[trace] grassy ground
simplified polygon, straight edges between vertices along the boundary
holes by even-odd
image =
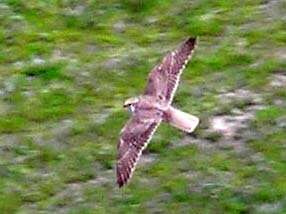
[[[282,0],[245,0],[241,1],[181,0],[176,1],[160,0],[156,1],[146,0],[99,1],[55,0],[1,0],[0,5],[0,213],[286,213],[286,207],[286,57],[286,3]],[[114,169],[118,134],[128,117],[121,107],[124,99],[141,93],[145,86],[148,72],[165,54],[190,35],[199,37],[199,45],[193,59],[182,76],[182,81],[173,104],[202,118],[201,124],[194,134],[188,136],[164,124],[160,126],[142,159],[129,185],[120,191],[116,186]],[[228,134],[226,127],[218,127],[212,121],[222,121],[227,128],[231,124],[223,118],[232,118],[233,131]]]

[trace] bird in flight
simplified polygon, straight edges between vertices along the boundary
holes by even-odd
[[[159,65],[155,66],[150,73],[148,78],[148,82],[144,94],[137,97],[130,98],[125,101],[123,106],[129,110],[132,114],[132,116],[121,131],[117,148],[118,152],[116,171],[117,171],[117,184],[121,187],[127,183],[132,176],[135,167],[143,151],[149,142],[157,128],[162,121],[167,123],[185,132],[192,133],[197,126],[200,120],[195,116],[191,115],[175,108],[176,107],[171,106],[174,94],[178,86],[181,74],[192,55],[193,52],[196,45],[196,38],[188,38],[175,50],[167,54]]]

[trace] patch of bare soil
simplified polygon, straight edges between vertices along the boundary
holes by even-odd
[[[239,130],[247,128],[250,120],[254,118],[256,111],[264,108],[261,95],[244,89],[238,89],[237,91],[225,93],[218,96],[222,103],[230,103],[239,100],[246,101],[250,104],[248,106],[242,109],[235,108],[231,110],[230,114],[218,115],[210,118],[210,129],[221,134],[227,139],[233,139],[237,137]]]

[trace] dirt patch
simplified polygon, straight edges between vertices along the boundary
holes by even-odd
[[[275,87],[286,87],[286,74],[275,74],[273,75],[272,76],[270,82],[270,86]]]
[[[210,129],[221,134],[228,139],[235,137],[239,130],[249,127],[248,126],[249,121],[254,118],[256,111],[265,108],[262,104],[262,98],[259,94],[243,89],[239,89],[233,92],[229,92],[222,94],[218,96],[222,103],[226,104],[230,104],[234,102],[239,100],[244,102],[248,104],[248,106],[242,109],[236,108],[231,110],[230,114],[219,115],[215,116],[210,119]]]
[[[156,160],[157,156],[156,154],[142,154],[142,155],[139,160],[138,162],[138,166],[140,166],[147,165],[152,163]]]

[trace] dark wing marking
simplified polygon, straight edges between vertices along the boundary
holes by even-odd
[[[117,182],[120,188],[127,183],[132,176],[132,174],[135,169],[136,164],[144,148],[146,147],[161,121],[157,119],[151,118],[144,118],[134,115],[127,123],[123,129],[122,128],[120,139],[118,145],[117,171]]]
[[[167,54],[164,58],[161,64],[155,66],[149,75],[148,83],[145,91],[145,95],[149,95],[154,96],[159,99],[168,101],[169,105],[171,103],[175,92],[179,82],[180,76],[186,65],[191,57],[191,56],[196,44],[196,38],[189,38],[176,50]]]

